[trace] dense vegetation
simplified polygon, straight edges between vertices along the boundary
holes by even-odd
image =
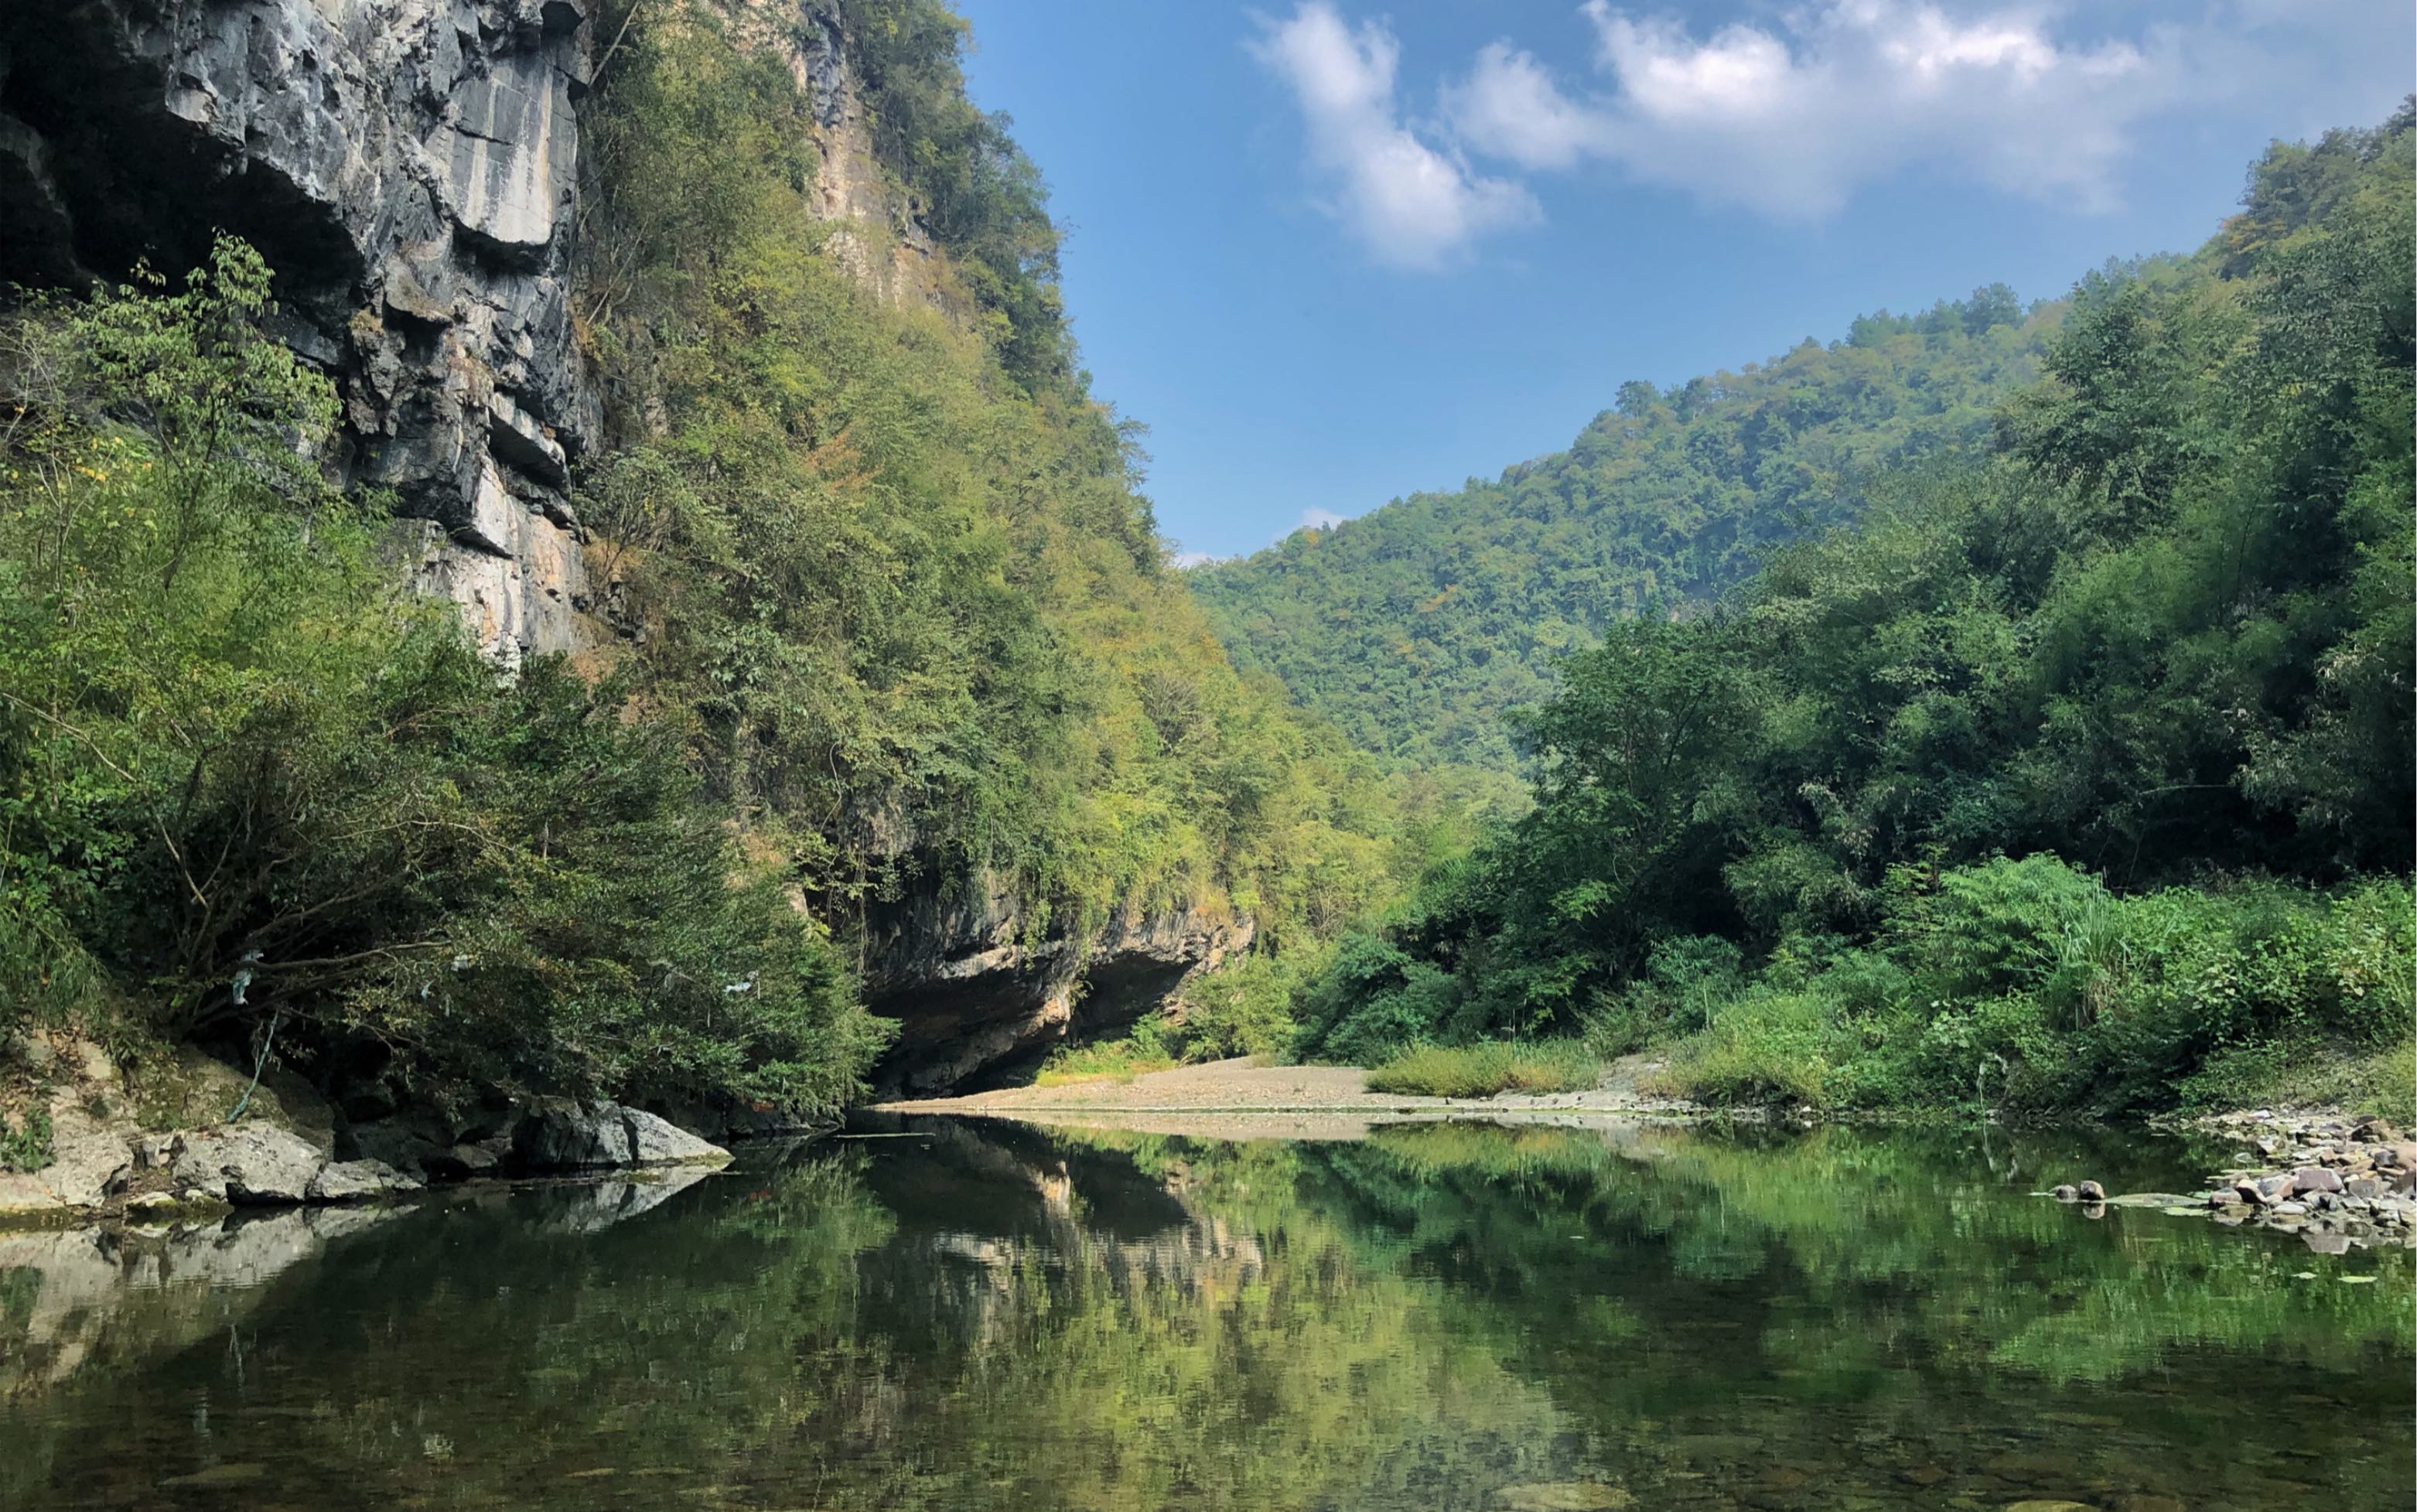
[[[1082,936],[1117,909],[1228,908],[1254,915],[1271,954],[1308,945],[1362,913],[1446,841],[1404,818],[1436,809],[1321,724],[1296,718],[1274,682],[1238,675],[1174,572],[1133,475],[1133,436],[1072,370],[1037,180],[996,123],[965,104],[955,54],[963,24],[933,0],[850,6],[849,39],[881,158],[935,238],[928,299],[884,303],[832,248],[881,230],[816,219],[803,98],[783,56],[741,44],[711,7],[671,8],[644,16],[602,83],[589,128],[598,256],[587,330],[608,378],[616,452],[590,475],[583,513],[610,541],[636,643],[627,665],[641,698],[680,723],[707,794],[842,931],[886,900],[995,877],[1024,902],[1033,931]]]
[[[1133,432],[1087,393],[1059,307],[1053,232],[1033,168],[963,94],[960,22],[937,0],[848,0],[842,38],[900,218],[834,226],[814,213],[821,131],[785,46],[813,44],[749,7],[614,7],[600,21],[613,44],[585,113],[578,329],[607,390],[610,446],[580,476],[593,567],[623,634],[576,662],[539,659],[501,686],[444,612],[388,592],[379,501],[336,496],[316,461],[336,424],[332,389],[269,340],[271,271],[236,242],[178,290],[150,278],[96,298],[21,300],[7,321],[0,466],[0,1032],[22,1011],[76,1018],[119,1044],[198,1036],[247,1060],[272,1051],[341,1091],[357,1116],[413,1096],[547,1088],[829,1111],[854,1096],[885,1032],[859,1005],[855,938],[875,909],[917,893],[998,886],[1017,901],[1028,937],[1086,938],[1111,915],[1184,907],[1253,915],[1260,954],[1204,1002],[1182,1037],[1193,1051],[1281,1043],[1284,1002],[1330,936],[1459,842],[1433,785],[1386,778],[1330,727],[1296,717],[1274,680],[1239,675],[1173,571],[1133,476]],[[913,234],[926,297],[889,302],[860,275],[882,238]]]
[[[1627,619],[1687,612],[1750,574],[1777,544],[1856,518],[1871,474],[1890,464],[1953,452],[1986,438],[1995,406],[2036,375],[2043,344],[2062,315],[2057,304],[2025,310],[2002,285],[1915,316],[1868,315],[1839,343],[1804,342],[1782,357],[1662,390],[1633,381],[1568,449],[1450,493],[1421,493],[1330,530],[1307,529],[1244,561],[1196,568],[1190,580],[1240,664],[1275,673],[1305,705],[1326,714],[1365,748],[1431,768],[1455,763],[1511,770],[1517,757],[1502,715],[1551,693],[1557,662]]]
[[[1136,433],[1089,393],[1061,311],[1054,231],[1035,170],[963,93],[961,22],[937,0],[845,0],[843,43],[900,217],[889,226],[819,219],[814,104],[756,8],[608,6],[611,49],[585,110],[578,330],[607,392],[609,447],[582,472],[579,506],[619,639],[498,681],[445,612],[388,590],[380,500],[335,494],[317,463],[336,424],[330,386],[269,340],[271,272],[234,241],[188,280],[16,303],[0,325],[0,1001],[139,1044],[183,1036],[296,1062],[360,1111],[504,1086],[833,1110],[855,1095],[885,1033],[859,1005],[860,941],[886,906],[953,889],[1003,890],[1034,942],[1177,907],[1252,915],[1260,945],[1127,1042],[1072,1058],[1061,1075],[1277,1049],[1346,1059],[1583,1028],[1593,1054],[1669,1042],[1684,1086],[1723,1098],[2123,1108],[2289,1086],[2321,1060],[2336,1091],[2408,1100],[2408,1071],[2373,1053],[2410,1033],[2409,121],[2270,153],[2238,218],[2197,258],[2107,268],[2062,303],[2025,310],[2001,288],[1665,393],[1633,384],[1570,452],[1187,579],[1171,570],[1134,471]],[[1585,1056],[1561,1050],[1406,1063],[1402,1077],[1567,1075]],[[1534,760],[1533,811],[1470,849],[1517,749]],[[891,235],[915,242],[921,289],[888,299],[860,275]]]
[[[662,725],[623,719],[623,685],[585,683],[547,662],[503,687],[447,612],[402,598],[375,554],[377,510],[327,491],[309,453],[330,436],[334,393],[260,329],[270,310],[267,269],[231,241],[180,292],[133,285],[79,304],[34,302],[0,329],[0,990],[10,1013],[77,1018],[129,1054],[154,1035],[273,1046],[368,1106],[414,1090],[444,1097],[498,1085],[614,1090],[634,1096],[739,1096],[816,1111],[844,1102],[881,1036],[858,1007],[833,948],[699,805],[678,744]]]
[[[1621,622],[1564,665],[1561,691],[1513,726],[1538,763],[1535,811],[1466,859],[1437,870],[1393,929],[1349,943],[1303,1003],[1307,1051],[1357,1060],[1399,1044],[1589,1027],[1604,1051],[1674,1038],[1679,1083],[1713,1097],[1853,1106],[1967,1103],[2118,1111],[2288,1090],[2409,1103],[2412,781],[2410,115],[2274,151],[2254,171],[2243,212],[2189,263],[2111,269],[2084,280],[2045,357],[2045,377],[1999,408],[1992,456],[1900,469],[1859,528],[1790,548],[1711,612]]]

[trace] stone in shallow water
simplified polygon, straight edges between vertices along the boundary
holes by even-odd
[[[261,1479],[266,1473],[266,1465],[257,1462],[217,1464],[188,1474],[169,1478],[159,1483],[164,1488],[222,1488],[247,1485]]]
[[[658,1165],[722,1164],[730,1158],[727,1152],[649,1113],[606,1101],[585,1103],[555,1098],[539,1104],[514,1129],[513,1152],[518,1163],[529,1170],[547,1171]]]
[[[726,1164],[731,1158],[729,1152],[651,1113],[632,1109],[624,1111],[630,1135],[634,1163],[641,1165],[674,1164]]]
[[[1496,1492],[1495,1504],[1504,1512],[1611,1512],[1633,1505],[1634,1495],[1623,1488],[1601,1482],[1586,1481],[1532,1483],[1504,1488]]]

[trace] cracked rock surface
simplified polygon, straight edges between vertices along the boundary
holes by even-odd
[[[575,648],[587,588],[566,496],[570,464],[596,442],[601,414],[572,340],[568,277],[580,140],[572,108],[587,83],[587,4],[583,0],[88,0],[0,8],[0,282],[67,286],[124,278],[140,260],[167,270],[199,264],[217,227],[253,242],[276,269],[284,340],[339,384],[347,449],[336,461],[346,482],[389,489],[413,522],[403,548],[423,588],[458,599],[488,651],[508,665],[529,653]]]

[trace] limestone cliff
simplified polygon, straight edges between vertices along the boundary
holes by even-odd
[[[347,485],[389,491],[404,522],[399,553],[426,590],[458,600],[480,643],[507,667],[530,654],[575,649],[608,633],[591,597],[571,485],[582,461],[612,444],[574,325],[582,100],[612,39],[596,37],[594,0],[66,0],[0,8],[0,282],[67,287],[123,279],[142,262],[172,276],[200,261],[219,229],[251,241],[276,269],[285,340],[338,384],[345,430],[335,466]],[[904,1024],[884,1076],[892,1090],[942,1090],[1028,1064],[1072,1033],[1126,1025],[1163,1002],[1184,977],[1248,945],[1251,923],[1186,910],[1112,919],[1083,935],[1032,927],[1014,903],[977,879],[939,878],[866,921],[863,963],[874,1007]],[[741,36],[783,56],[812,111],[818,211],[835,225],[827,251],[883,298],[965,318],[971,308],[942,250],[883,164],[835,0],[711,0]]]
[[[502,660],[572,645],[585,588],[568,491],[570,465],[596,439],[598,411],[572,341],[567,268],[576,204],[577,99],[587,81],[586,15],[581,0],[89,0],[8,8],[0,23],[0,281],[62,284],[123,278],[141,260],[166,273],[196,264],[218,228],[251,240],[277,269],[287,341],[339,382],[348,450],[338,462],[348,482],[390,490],[413,520],[412,565],[432,589],[461,600],[480,641]]]

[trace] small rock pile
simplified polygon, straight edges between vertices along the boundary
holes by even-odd
[[[2109,1197],[2097,1181],[2057,1187],[2049,1196],[2102,1212],[2106,1205],[2156,1207],[2177,1216],[2205,1214],[2226,1227],[2252,1226],[2298,1234],[2311,1251],[2333,1254],[2382,1244],[2417,1248],[2417,1144],[2382,1118],[2293,1117],[2261,1110],[2207,1120],[2200,1127],[2241,1139],[2246,1147],[2236,1158],[2236,1168],[2212,1176],[2208,1190],[2192,1195],[2141,1194]]]
[[[2333,1253],[2381,1243],[2417,1248],[2417,1145],[2383,1118],[2291,1118],[2261,1110],[2211,1121],[2209,1128],[2242,1137],[2246,1147],[2236,1158],[2236,1168],[2216,1174],[2201,1198],[2219,1224],[2248,1224],[2301,1234],[2313,1250]]]

